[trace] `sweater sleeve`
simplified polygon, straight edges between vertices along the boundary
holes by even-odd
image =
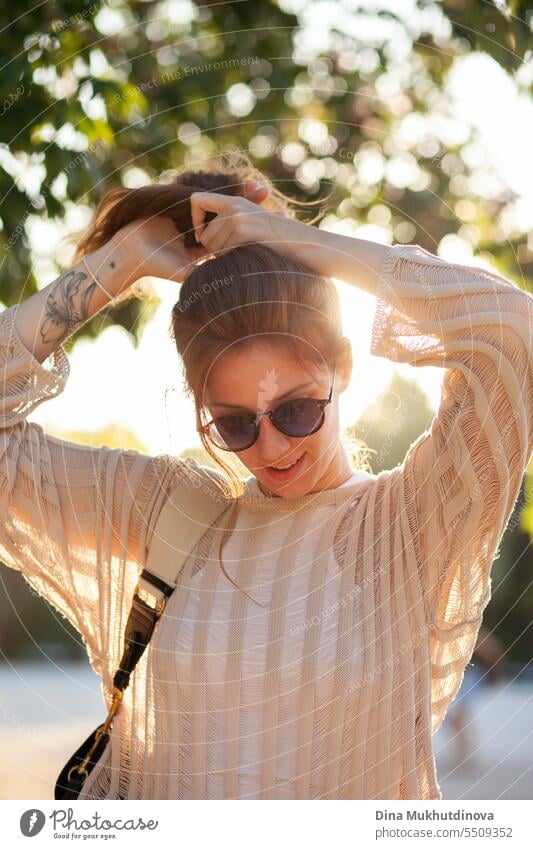
[[[27,422],[27,416],[41,403],[62,393],[69,375],[69,363],[63,347],[58,347],[42,365],[25,346],[18,334],[14,319],[18,307],[14,306],[0,313],[0,366],[2,381],[0,396],[0,561],[22,573],[27,582],[73,625],[83,637],[94,669],[101,673],[101,660],[110,652],[110,641],[120,642],[124,605],[128,606],[139,569],[145,560],[147,535],[151,513],[174,484],[182,461],[165,455],[150,457],[135,451],[86,446],[65,441],[45,433],[39,424]]]
[[[380,271],[370,353],[417,367],[431,365],[445,368],[439,408],[429,427],[411,446],[401,466],[397,468],[402,519],[412,540],[426,606],[432,665],[433,731],[437,728],[462,679],[463,670],[472,653],[483,612],[491,596],[490,568],[520,492],[521,483],[533,451],[533,297],[494,271],[447,262],[417,245],[395,245],[386,253]]]

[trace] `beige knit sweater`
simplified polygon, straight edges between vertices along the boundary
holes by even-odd
[[[446,369],[440,406],[430,428],[412,444],[402,465],[376,476],[359,473],[344,486],[297,498],[268,497],[250,477],[243,497],[209,529],[185,564],[181,580],[134,675],[114,727],[111,745],[89,778],[81,798],[441,799],[431,741],[460,685],[491,590],[490,568],[518,497],[522,478],[533,450],[533,298],[501,276],[476,267],[448,263],[416,245],[395,245],[387,251],[381,269],[370,353],[415,366],[435,365]],[[13,321],[16,306],[0,314],[1,409],[0,504],[0,560],[22,572],[29,583],[78,628],[108,699],[112,677],[121,655],[129,603],[159,511],[173,486],[216,488],[217,473],[188,459],[77,445],[50,436],[25,417],[41,403],[63,391],[70,369],[62,347],[42,366],[23,345]],[[225,569],[252,599],[227,580],[217,563],[220,532],[231,509],[236,521],[223,552]]]

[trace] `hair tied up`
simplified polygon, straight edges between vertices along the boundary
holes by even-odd
[[[107,192],[97,206],[91,223],[76,242],[75,262],[85,255],[103,246],[123,227],[138,219],[161,215],[170,218],[183,238],[186,247],[197,247],[201,244],[195,238],[192,222],[190,200],[192,193],[206,191],[236,196],[243,196],[245,183],[260,181],[269,187],[269,195],[262,205],[266,209],[294,214],[290,206],[314,206],[322,201],[303,202],[291,199],[274,187],[271,181],[254,166],[242,151],[226,151],[213,158],[212,165],[197,169],[185,167],[178,171],[170,183],[153,183],[133,189],[123,188],[113,189]],[[204,219],[207,224],[216,214],[209,211]]]

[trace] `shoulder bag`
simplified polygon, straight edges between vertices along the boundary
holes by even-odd
[[[199,540],[227,506],[212,498],[201,489],[193,489],[178,485],[164,504],[155,526],[146,565],[141,573],[133,595],[132,604],[125,631],[125,643],[122,658],[113,679],[113,696],[107,717],[104,722],[97,726],[63,767],[56,781],[54,799],[67,800],[78,798],[85,781],[103,754],[108,744],[114,718],[120,707],[124,692],[129,683],[131,675],[151,638],[156,624],[165,609],[166,602],[176,587],[180,572],[189,554]]]

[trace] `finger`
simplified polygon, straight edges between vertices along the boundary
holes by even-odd
[[[249,181],[244,184],[243,195],[252,202],[260,204],[270,195],[270,189],[266,184],[256,181]]]
[[[226,240],[224,235],[227,231],[228,225],[232,218],[226,218],[222,219],[218,216],[205,226],[201,235],[201,244],[207,249],[211,251],[217,250],[218,246]]]
[[[193,192],[190,198],[192,224],[196,239],[199,243],[204,226],[204,220],[205,212],[214,212],[218,214],[224,207],[227,202],[228,196],[207,192]]]
[[[220,229],[212,243],[212,250],[217,255],[234,247],[234,241],[233,234],[234,236],[235,225],[233,221],[228,221],[226,227]]]
[[[223,242],[227,233],[232,232],[235,219],[239,217],[239,212],[235,210],[235,198],[226,195],[226,201],[225,208],[218,213],[216,217],[206,224],[203,229],[200,238],[201,243],[210,249],[219,246],[221,241]],[[239,207],[242,208],[243,199],[239,200]],[[254,206],[249,207],[254,212]]]

